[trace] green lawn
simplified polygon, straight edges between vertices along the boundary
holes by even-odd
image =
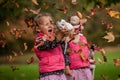
[[[29,64],[31,65],[26,64],[25,60],[26,62],[26,58],[27,59],[29,58],[27,54],[27,58],[26,56],[22,56],[16,59],[16,62],[20,62],[18,61],[20,60],[22,64],[13,64],[15,63],[11,64],[12,63],[3,64],[3,61],[2,64],[0,64],[0,80],[37,80],[38,76],[38,67],[36,61],[37,63],[37,59],[35,59],[35,63]],[[107,50],[106,54],[108,62],[104,64],[100,64],[97,60],[96,62],[95,78],[95,80],[117,80],[118,76],[120,73],[120,66],[118,67],[114,66],[113,59],[116,58],[120,58],[120,50]],[[12,71],[11,67],[9,66],[14,65],[18,68],[20,69],[18,70]],[[95,55],[96,61],[98,57],[101,59],[102,59],[102,58],[101,54],[97,53]],[[99,75],[104,75],[106,79],[104,79]],[[0,59],[0,63],[1,63],[1,57]],[[32,54],[32,55],[36,56],[33,54]]]
[[[104,80],[101,76],[102,75],[104,75],[106,79],[105,80],[117,80],[118,76],[120,73],[120,66],[114,66],[114,64],[113,59],[116,58],[120,58],[120,50],[108,50],[106,53],[107,59],[107,63],[103,64],[101,64],[97,61],[95,73],[95,80]],[[96,60],[98,57],[102,59],[102,58],[101,54],[98,53],[96,54],[95,55]]]

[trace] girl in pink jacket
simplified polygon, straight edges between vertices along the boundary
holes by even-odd
[[[80,36],[76,38],[78,38],[77,41],[74,41],[74,39],[68,42],[68,52],[65,54],[68,54],[70,62],[70,65],[66,66],[66,74],[67,80],[93,80],[92,74],[90,70],[89,54],[89,52],[88,54],[89,50],[87,44],[87,40],[86,38],[82,33],[83,26],[79,25],[78,26],[78,27],[74,29],[80,32],[78,33],[77,31],[77,36]],[[72,18],[74,22],[74,24],[76,20],[80,20],[79,19],[77,16],[72,16]]]
[[[36,27],[35,29],[38,33],[37,37],[36,37],[34,46],[34,50],[39,60],[39,70],[40,76],[39,80],[66,80],[66,78],[64,74],[64,72],[65,64],[63,55],[61,45],[59,39],[58,41],[54,33],[54,24],[53,20],[49,14],[45,13],[43,14],[39,14],[35,17],[34,21],[35,20]]]

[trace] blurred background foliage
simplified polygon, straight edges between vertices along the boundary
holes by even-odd
[[[91,14],[91,10],[95,10],[95,14],[89,19],[89,17],[87,23],[84,24],[85,28],[84,33],[87,37],[88,41],[90,41],[97,45],[104,47],[107,46],[118,46],[116,45],[120,44],[120,18],[115,18],[111,17],[106,14],[106,8],[109,8],[114,10],[120,12],[120,0],[37,0],[0,0],[0,54],[3,55],[11,53],[14,51],[18,53],[21,52],[27,52],[32,51],[33,46],[34,42],[35,35],[33,33],[31,28],[28,28],[24,21],[27,18],[33,17],[37,14],[33,12],[48,12],[52,14],[52,15],[55,19],[55,21],[62,19],[67,19],[69,15],[75,12],[80,11],[82,14],[84,18],[85,18]],[[113,27],[112,30],[115,36],[115,41],[113,42],[109,42],[108,44],[107,40],[103,39],[102,37],[106,35],[107,27],[108,24],[112,24]],[[103,20],[104,20],[106,24],[104,25],[103,26],[101,22]],[[72,3],[72,1],[75,1],[75,3]]]

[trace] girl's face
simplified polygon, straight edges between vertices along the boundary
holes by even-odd
[[[52,18],[49,16],[43,16],[42,18],[41,16],[41,20],[40,18],[41,22],[39,26],[40,31],[45,34],[48,35],[53,34],[54,30],[54,24]]]

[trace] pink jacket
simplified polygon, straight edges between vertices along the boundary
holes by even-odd
[[[80,46],[80,44],[75,44],[71,41],[70,40],[69,45],[70,49],[72,50],[69,54],[70,64],[70,68],[73,69],[81,68],[85,67],[89,67],[90,65],[88,58],[89,56],[88,51],[88,47],[86,46]],[[84,43],[86,44],[87,42],[86,37],[82,35],[80,35],[80,40]],[[81,58],[79,53],[77,53],[75,52],[79,50],[82,50],[82,54],[84,54],[85,58],[84,62],[82,59],[83,58]]]
[[[64,61],[63,54],[62,53],[62,49],[60,45],[57,46],[57,47],[53,49],[43,50],[39,50],[36,48],[34,48],[34,50],[39,60],[39,73],[48,72],[59,70],[64,69],[65,66]],[[41,34],[43,35],[39,34],[38,37],[37,36],[35,43],[38,39],[39,38],[40,38],[45,35]]]

